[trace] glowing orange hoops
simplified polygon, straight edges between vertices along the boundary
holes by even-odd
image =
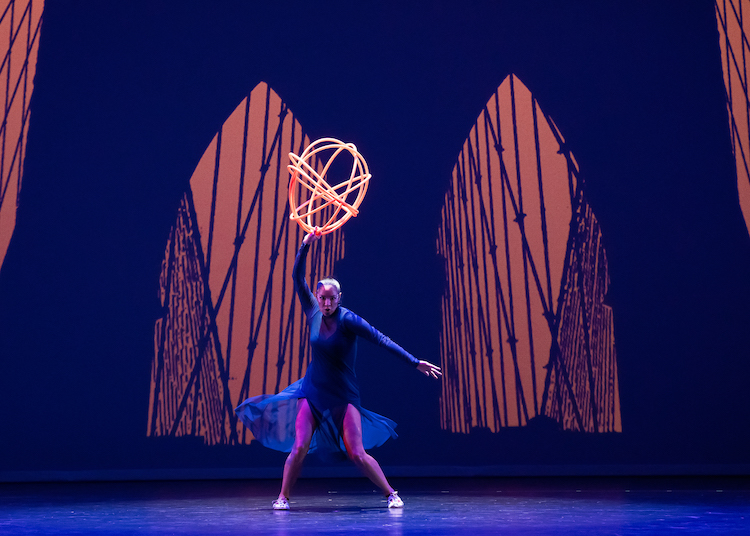
[[[290,219],[294,220],[307,232],[313,232],[317,226],[320,234],[327,234],[342,226],[352,216],[357,216],[359,207],[366,193],[370,176],[365,160],[352,143],[345,143],[333,138],[322,138],[311,143],[300,156],[289,153],[291,164],[287,166],[291,174],[289,188]],[[330,186],[324,178],[334,160],[342,151],[347,151],[352,155],[353,161],[349,178],[335,186]],[[314,155],[323,162],[324,152],[331,152],[321,172],[317,173],[310,163]],[[309,198],[300,203],[301,192],[309,191]],[[327,220],[323,222],[326,217],[325,208],[333,207]],[[356,192],[356,197],[351,204],[346,200]]]

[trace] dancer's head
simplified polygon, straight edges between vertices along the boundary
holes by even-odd
[[[339,306],[341,298],[341,294],[340,285],[338,281],[332,278],[326,278],[319,281],[316,288],[316,296],[320,310],[324,316],[329,316],[333,314]]]

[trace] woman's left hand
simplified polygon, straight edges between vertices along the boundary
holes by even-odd
[[[417,370],[418,370],[427,376],[437,379],[442,375],[441,368],[427,361],[420,360],[417,366]]]

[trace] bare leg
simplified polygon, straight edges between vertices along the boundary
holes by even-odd
[[[300,399],[298,412],[295,423],[295,441],[291,451],[285,463],[281,490],[279,498],[289,498],[292,489],[300,473],[304,459],[307,454],[312,436],[316,426],[315,419],[310,409],[306,399]]]
[[[361,416],[357,408],[350,404],[347,409],[344,417],[343,426],[343,437],[345,446],[350,459],[355,463],[362,473],[366,476],[387,496],[394,492],[394,490],[387,480],[378,462],[371,456],[365,452],[362,442],[362,437]]]

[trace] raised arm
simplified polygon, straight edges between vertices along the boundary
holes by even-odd
[[[293,279],[295,288],[304,312],[306,316],[315,307],[316,303],[315,297],[310,290],[305,277],[306,258],[309,247],[309,243],[314,240],[309,240],[310,234],[305,236],[295,259],[293,271]]]
[[[443,374],[439,367],[427,361],[419,360],[412,355],[385,335],[372,326],[365,320],[348,310],[343,318],[344,326],[353,332],[358,336],[363,338],[386,349],[404,361],[410,364],[422,373],[430,377],[437,378]]]

